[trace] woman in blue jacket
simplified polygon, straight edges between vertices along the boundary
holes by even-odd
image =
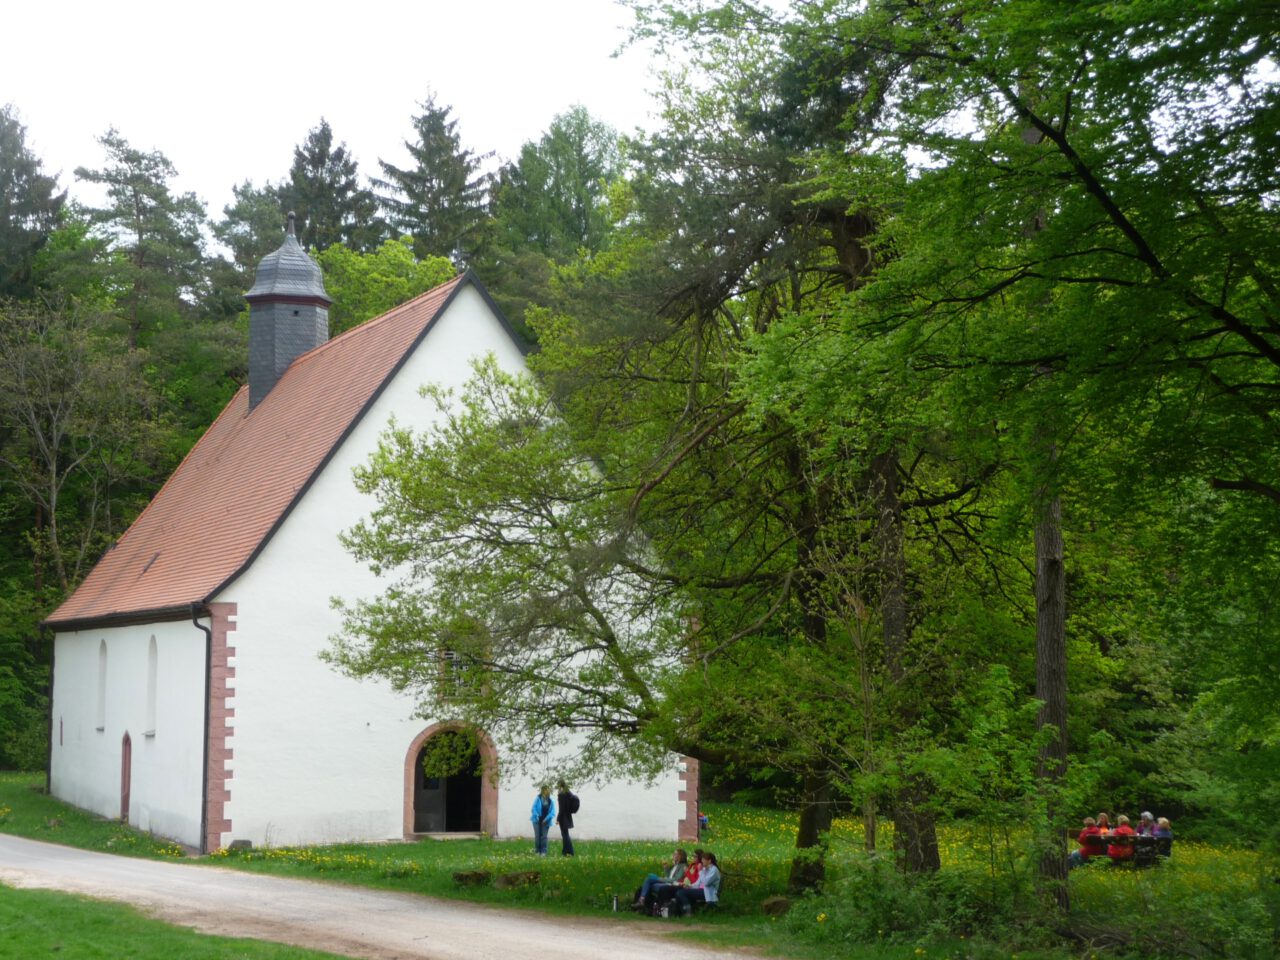
[[[535,851],[538,855],[547,856],[549,827],[555,821],[556,811],[555,801],[551,798],[550,786],[544,785],[540,788],[539,794],[534,800],[531,812],[531,821],[534,827],[535,845]]]

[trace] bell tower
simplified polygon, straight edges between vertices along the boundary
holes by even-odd
[[[284,244],[260,261],[253,286],[246,295],[250,308],[249,359],[249,407],[250,413],[268,393],[295,358],[328,341],[328,308],[332,301],[325,291],[321,269],[299,244],[295,234],[295,214],[290,211]]]

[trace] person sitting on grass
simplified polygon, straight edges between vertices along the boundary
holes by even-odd
[[[1071,853],[1068,858],[1068,870],[1082,865],[1092,856],[1098,856],[1104,854],[1106,850],[1101,831],[1094,817],[1086,817],[1083,821],[1083,828],[1078,835],[1079,848]]]
[[[1107,853],[1113,865],[1123,864],[1133,859],[1135,850],[1133,839],[1135,832],[1129,825],[1129,820],[1127,816],[1121,814],[1117,819],[1117,827],[1108,835],[1109,843],[1107,849]]]
[[[695,903],[713,904],[718,902],[718,895],[721,879],[721,875],[715,855],[706,850],[701,857],[701,869],[697,879],[692,885],[680,887],[676,892],[675,898],[680,914],[691,915]]]
[[[695,884],[702,869],[702,860],[703,852],[700,848],[696,848],[691,859],[680,876],[672,882],[659,882],[651,886],[648,897],[644,902],[642,907],[646,912],[657,913],[662,906],[673,900],[678,890],[685,886]]]
[[[632,907],[637,910],[652,906],[652,893],[655,886],[662,885],[674,885],[679,883],[684,877],[688,868],[688,859],[686,851],[682,848],[676,848],[673,853],[671,865],[664,877],[653,873],[648,874],[635,895]]]

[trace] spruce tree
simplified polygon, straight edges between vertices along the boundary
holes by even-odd
[[[474,255],[480,247],[480,235],[487,218],[487,199],[490,177],[480,172],[481,163],[492,154],[479,155],[462,148],[456,120],[450,119],[451,106],[437,106],[433,94],[420,104],[422,112],[412,120],[416,139],[404,142],[414,166],[401,168],[379,159],[384,178],[373,180],[374,185],[396,231],[413,237],[415,255],[420,259],[430,256],[445,256],[465,260]]]
[[[357,162],[350,154],[344,141],[334,146],[333,130],[323,117],[318,126],[309,132],[304,142],[296,147],[288,180],[279,189],[279,198],[283,208],[297,213],[298,239],[303,246],[322,250],[339,243],[358,251],[375,249],[386,232],[378,214],[377,200],[368,188],[361,187]]]
[[[67,192],[58,192],[56,178],[45,174],[40,159],[31,152],[26,143],[26,130],[12,105],[0,106],[0,298],[24,298],[32,292],[32,260],[60,220]]]

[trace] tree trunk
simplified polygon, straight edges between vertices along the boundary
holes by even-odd
[[[872,493],[877,512],[876,531],[879,548],[880,600],[886,663],[891,680],[898,689],[901,706],[899,713],[903,728],[909,727],[915,718],[914,698],[904,695],[906,649],[909,638],[907,611],[904,541],[899,490],[897,450],[889,449],[872,460]],[[903,869],[911,873],[935,872],[941,867],[934,817],[926,808],[927,796],[926,784],[912,776],[901,786],[894,800],[893,813],[895,827],[894,846]]]
[[[815,650],[824,648],[828,639],[827,622],[822,596],[824,573],[818,558],[817,544],[824,511],[826,491],[807,474],[804,453],[798,444],[791,443],[786,456],[788,469],[803,491],[796,518],[797,536],[797,567],[800,572],[795,588],[805,643]],[[832,790],[829,773],[815,769],[805,774],[802,786],[803,798],[789,885],[793,893],[820,889],[825,875],[826,840],[822,837],[830,828],[832,817]]]
[[[803,779],[803,798],[796,844],[796,853],[792,863],[788,887],[792,894],[820,891],[825,877],[825,856],[827,845],[826,836],[831,827],[833,816],[832,789],[829,777],[823,773],[809,773]]]
[[[894,848],[902,869],[908,873],[934,873],[940,869],[940,857],[934,816],[927,808],[928,795],[923,782],[917,777],[911,777],[899,791],[895,799],[894,821],[895,825]]]
[[[33,584],[35,593],[39,596],[43,593],[45,579],[44,574],[44,558],[41,547],[44,530],[44,512],[42,507],[38,502],[35,506],[34,522],[35,540],[35,548],[33,552]]]
[[[1055,785],[1065,776],[1067,768],[1067,692],[1065,624],[1065,567],[1060,498],[1054,496],[1046,502],[1035,530],[1036,571],[1035,590],[1036,612],[1036,695],[1042,704],[1037,717],[1037,728],[1051,727],[1054,734],[1052,739],[1041,747],[1036,774],[1049,786]],[[1055,827],[1039,866],[1041,878],[1048,883],[1060,908],[1066,910],[1069,906],[1066,878],[1067,872],[1065,835]],[[1058,812],[1051,803],[1048,813],[1050,824],[1055,823]]]
[[[1065,622],[1065,571],[1064,548],[1061,530],[1061,500],[1047,483],[1037,491],[1037,505],[1041,512],[1034,531],[1036,559],[1035,593],[1036,613],[1036,697],[1043,703],[1037,717],[1037,730],[1050,726],[1055,730],[1054,739],[1040,749],[1037,767],[1038,778],[1049,787],[1055,786],[1065,775],[1067,767],[1067,700]],[[1049,886],[1060,910],[1069,909],[1065,836],[1056,828],[1057,812],[1052,801],[1047,812],[1052,831],[1052,841],[1046,848],[1039,865],[1040,876]],[[1037,440],[1048,466],[1052,467],[1059,457],[1056,439],[1049,425],[1042,422],[1037,429]],[[1047,210],[1040,209],[1026,226],[1026,235],[1031,236],[1047,227]],[[1022,138],[1029,146],[1043,143],[1043,134],[1031,125],[1022,130]],[[1019,93],[1035,96],[1033,84],[1019,82]],[[1038,378],[1051,376],[1052,370],[1047,367],[1036,370]]]
[[[864,828],[864,849],[869,853],[875,853],[877,846],[877,807],[874,797],[865,797],[862,804],[862,816]]]

